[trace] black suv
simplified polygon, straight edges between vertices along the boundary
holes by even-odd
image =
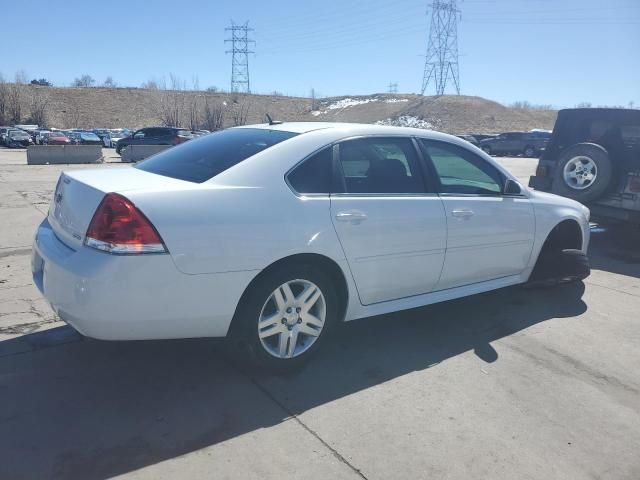
[[[550,136],[549,132],[539,131],[532,132],[511,132],[503,133],[495,137],[484,139],[480,141],[480,147],[487,153],[491,155],[522,155],[526,157],[536,157],[545,148]]]
[[[150,127],[138,130],[130,137],[124,138],[118,141],[116,148],[116,153],[120,154],[122,149],[130,145],[177,145],[193,138],[190,130],[171,127]]]
[[[539,162],[535,175],[530,178],[529,187],[572,198],[588,205],[594,218],[619,220],[640,223],[640,110],[627,109],[585,108],[559,111],[551,139]]]

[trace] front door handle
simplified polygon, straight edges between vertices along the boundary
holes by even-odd
[[[468,218],[474,215],[473,211],[469,209],[456,209],[452,210],[452,216],[462,218]]]
[[[355,210],[351,210],[349,211],[343,211],[336,213],[335,217],[337,221],[348,222],[359,223],[367,219],[367,215],[363,212]]]

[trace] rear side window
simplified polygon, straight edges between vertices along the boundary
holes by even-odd
[[[420,194],[425,192],[423,181],[419,170],[417,155],[411,140],[407,138],[387,138],[374,137],[344,141],[339,144],[339,154],[341,171],[345,193],[380,194]]]
[[[202,183],[248,158],[272,146],[297,135],[296,133],[274,130],[241,128],[224,130],[216,133],[200,137],[159,153],[140,163],[135,167],[148,172],[173,178],[198,183]]]
[[[328,147],[310,157],[291,171],[287,178],[292,188],[297,192],[303,194],[328,194],[330,190],[332,175],[332,165],[333,147]]]

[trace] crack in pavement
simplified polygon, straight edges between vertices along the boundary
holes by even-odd
[[[365,480],[368,480],[361,470],[356,467],[326,441],[316,432],[308,426],[300,419],[298,415],[293,412],[277,399],[271,393],[266,387],[261,384],[252,376],[242,372],[232,365],[229,365],[242,375],[244,375],[265,395],[295,421],[306,431],[319,441],[323,446],[329,450],[338,461],[344,464],[352,471],[361,478]]]

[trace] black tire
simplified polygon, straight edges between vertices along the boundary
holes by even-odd
[[[536,157],[536,151],[535,147],[531,146],[526,146],[523,151],[523,156],[526,157],[531,158]]]
[[[338,296],[329,276],[315,266],[305,264],[297,265],[291,264],[267,273],[263,277],[258,279],[243,296],[234,317],[229,336],[236,353],[240,352],[244,356],[238,360],[253,367],[271,372],[284,372],[297,369],[307,362],[327,340],[330,336],[337,322],[339,311]],[[285,283],[297,279],[311,281],[320,289],[324,297],[326,312],[325,322],[320,334],[312,345],[304,352],[296,356],[284,359],[274,356],[264,348],[258,334],[258,321],[263,308],[271,295],[277,288]]]
[[[612,165],[607,151],[600,145],[588,143],[581,143],[572,146],[565,150],[559,158],[555,169],[555,173],[552,186],[552,192],[556,194],[574,199],[583,203],[596,200],[603,195],[611,183],[612,175]],[[565,181],[564,174],[564,170],[568,163],[577,157],[585,157],[591,160],[595,165],[597,169],[596,176],[592,184],[582,190],[574,188]]]
[[[552,250],[542,251],[537,261],[529,280],[525,286],[532,288],[540,288],[551,287],[562,284],[580,281],[586,278],[590,275],[590,267],[587,255],[580,250],[570,249]]]
[[[492,155],[492,150],[490,146],[483,146],[481,147],[484,152],[489,155]]]

